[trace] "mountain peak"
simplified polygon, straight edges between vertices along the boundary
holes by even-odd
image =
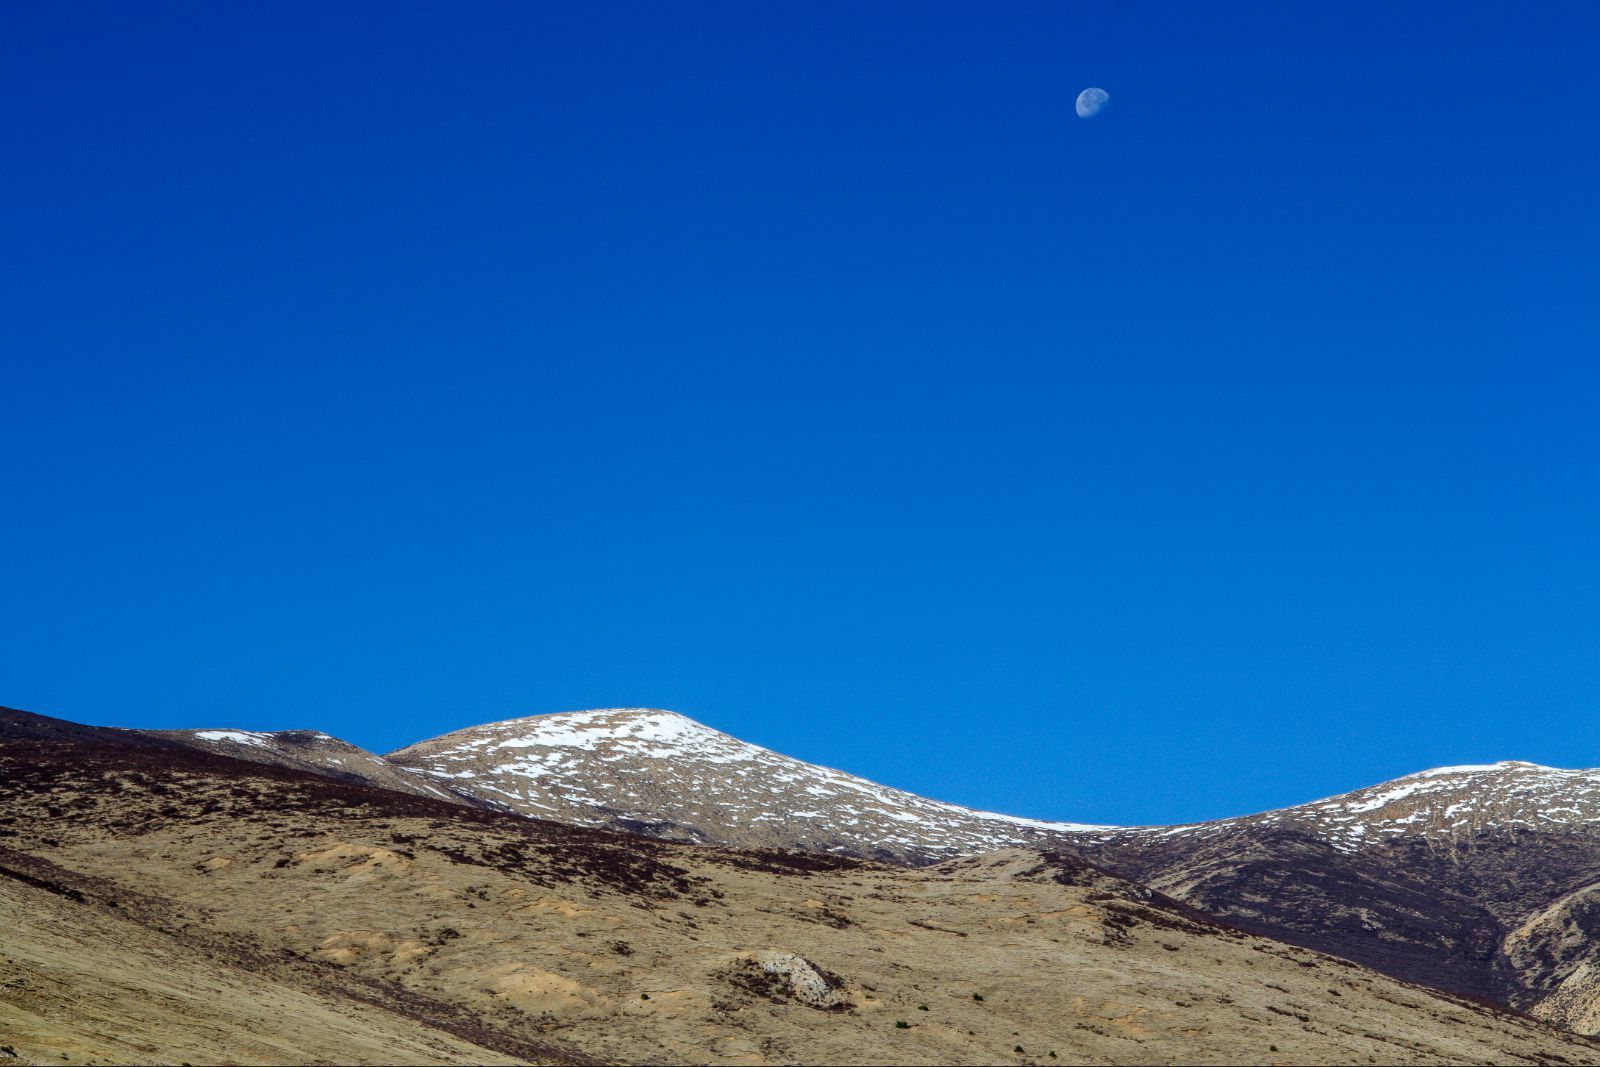
[[[389,758],[404,762],[408,756],[422,751],[432,756],[461,756],[510,749],[586,749],[665,758],[686,750],[728,747],[755,748],[671,710],[648,708],[603,708],[519,717],[465,728],[388,753]]]
[[[1059,845],[1063,835],[1094,828],[980,812],[936,801],[782,755],[715,730],[678,713],[659,709],[619,708],[523,717],[460,730],[389,753],[388,759],[523,814],[684,840],[764,847],[792,847],[900,861],[924,862],[1014,845]]]
[[[1404,778],[1433,777],[1452,775],[1485,774],[1521,768],[1538,771],[1555,771],[1566,773],[1559,768],[1554,768],[1523,760],[1503,760],[1488,764],[1474,764],[1443,766],[1429,769],[1403,776]]]

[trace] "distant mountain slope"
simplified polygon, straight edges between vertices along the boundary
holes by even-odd
[[[508,810],[585,825],[607,825],[676,839],[803,848],[914,862],[932,862],[989,848],[1070,845],[1081,848],[1180,840],[1188,847],[1248,830],[1303,834],[1344,853],[1413,837],[1445,849],[1462,845],[1484,832],[1566,832],[1577,826],[1600,825],[1600,770],[1560,770],[1517,761],[1429,770],[1331,798],[1255,815],[1178,826],[1120,827],[1037,820],[977,811],[923,797],[753,746],[676,713],[655,709],[603,709],[519,718],[468,728],[392,751],[384,758]]]
[[[1517,761],[1439,768],[1319,801],[1255,815],[1172,828],[1135,828],[1097,837],[1081,849],[1098,861],[1221,917],[1299,944],[1314,946],[1398,975],[1514,1004],[1592,1030],[1600,1023],[1600,908],[1600,771],[1555,769]]]
[[[359,782],[390,790],[475,805],[481,802],[453,789],[449,785],[392,765],[381,757],[317,730],[294,730],[267,732],[226,729],[146,730],[91,726],[0,706],[0,740],[32,740],[55,743],[99,743],[171,750],[192,749],[250,762],[297,769],[345,781]]]
[[[362,782],[377,787],[463,803],[478,803],[443,783],[392,765],[380,756],[316,730],[260,732],[231,729],[190,729],[186,730],[137,731],[144,735],[244,760],[309,771],[337,779]]]
[[[390,763],[426,772],[434,780],[518,813],[583,825],[617,828],[677,840],[755,847],[796,848],[922,864],[1003,847],[1053,847],[1084,832],[1108,829],[1065,823],[1050,823],[976,811],[936,801],[771,752],[702,725],[676,713],[652,709],[608,709],[515,719],[461,730],[386,754]]]
[[[177,747],[179,743],[140,731],[87,725],[8,707],[0,706],[0,740],[25,740],[49,743],[103,743],[157,747]]]
[[[1600,826],[1600,769],[1566,770],[1517,761],[1435,768],[1326,799],[1254,815],[1181,826],[1136,829],[1132,832],[1195,839],[1224,836],[1245,827],[1308,834],[1345,853],[1404,838],[1416,838],[1442,849],[1463,846],[1483,832],[1566,832],[1576,827]]]

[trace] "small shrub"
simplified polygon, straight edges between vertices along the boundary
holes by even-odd
[[[985,1001],[985,997],[980,993],[974,992],[972,995],[973,1000],[980,1003]]]
[[[920,1004],[917,1006],[917,1010],[926,1012],[930,1010],[927,1004]]]
[[[910,1029],[910,1024],[903,1020],[897,1020],[895,1023],[895,1029]]]

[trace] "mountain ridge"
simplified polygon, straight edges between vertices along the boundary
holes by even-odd
[[[790,849],[925,867],[996,850],[1019,848],[1072,854],[1243,929],[1355,961],[1396,977],[1514,1006],[1583,1031],[1600,1030],[1600,771],[1554,769],[1522,761],[1440,767],[1283,809],[1179,826],[1116,827],[1026,819],[958,807],[780,755],[661,709],[599,709],[516,718],[455,731],[377,757],[315,732],[167,731],[139,734],[142,744],[173,745],[318,773],[469,807],[686,843],[759,850]]]
[[[1340,851],[1356,848],[1366,839],[1420,834],[1431,839],[1456,839],[1480,826],[1539,828],[1570,825],[1573,815],[1600,823],[1600,769],[1561,769],[1520,760],[1435,767],[1287,807],[1190,823],[1122,826],[1038,819],[979,810],[923,797],[834,769],[783,756],[664,709],[614,708],[524,716],[461,729],[394,750],[383,758],[455,783],[469,782],[498,794],[497,802],[526,807],[527,813],[558,812],[568,818],[589,818],[576,804],[615,810],[616,795],[595,796],[590,782],[574,779],[606,769],[595,763],[652,762],[657,779],[691,778],[683,786],[699,785],[707,775],[687,776],[683,764],[734,765],[746,760],[811,796],[825,795],[833,785],[890,803],[922,802],[943,817],[981,821],[987,830],[970,841],[917,840],[906,833],[881,835],[920,857],[971,847],[978,837],[997,847],[1028,844],[1043,835],[1080,842],[1104,842],[1132,835],[1213,835],[1251,824],[1291,828],[1319,835]],[[472,750],[520,750],[520,759],[482,767]],[[605,750],[598,760],[573,758],[591,745]],[[524,789],[506,790],[507,778],[517,780]],[[1578,799],[1578,804],[1554,804],[1557,798]],[[693,825],[692,820],[669,819],[675,826]],[[568,792],[556,793],[549,787],[559,782]]]
[[[1516,760],[1437,767],[1284,808],[1185,825],[1116,827],[1002,816],[938,802],[771,752],[659,709],[604,709],[520,718],[461,730],[389,753],[387,758],[468,791],[528,814],[697,842],[749,847],[788,847],[921,865],[995,849],[1028,848],[1068,851],[1231,923],[1287,942],[1340,955],[1389,974],[1516,1006],[1586,1032],[1600,1029],[1600,770],[1567,770]]]
[[[987,847],[1022,847],[1045,840],[1099,844],[1135,837],[1214,836],[1252,825],[1309,832],[1344,852],[1386,837],[1420,835],[1438,844],[1461,846],[1476,829],[1544,829],[1600,821],[1600,768],[1564,769],[1518,760],[1434,767],[1286,807],[1187,823],[1111,825],[1015,816],[941,801],[757,746],[672,710],[656,708],[600,708],[520,716],[453,730],[378,755],[315,729],[255,731],[221,727],[157,730],[72,726],[88,730],[113,730],[249,759],[349,776],[391,788],[586,825],[616,824],[635,833],[650,823],[693,840],[722,841],[689,819],[665,817],[660,809],[628,808],[617,787],[636,793],[618,771],[640,778],[646,762],[656,783],[675,780],[687,791],[705,787],[705,767],[758,769],[809,797],[845,792],[867,803],[913,805],[917,813],[967,824],[919,839],[909,828],[919,820],[904,812],[873,832],[841,832],[842,840],[818,846],[819,835],[785,831],[810,842],[800,847],[861,854],[899,861],[934,862]],[[473,750],[510,751],[506,759],[481,768]],[[686,774],[685,764],[702,764],[698,775]],[[802,811],[789,818],[819,817]]]
[[[1216,922],[1072,853],[1010,849],[919,868],[795,852],[703,847],[528,818],[209,750],[207,742],[266,753],[271,739],[203,738],[195,745],[95,728],[42,732],[0,714],[0,908],[8,917],[0,966],[0,1029],[18,1062],[307,1062],[1012,1063],[1016,1062],[1567,1063],[1600,1061],[1600,1045],[1518,1016]]]

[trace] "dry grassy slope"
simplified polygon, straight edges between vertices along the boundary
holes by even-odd
[[[540,1041],[606,1060],[632,1062],[1353,1062],[1600,1062],[1600,1046],[1517,1017],[1406,985],[1332,958],[1215,926],[1162,899],[1065,856],[1013,851],[916,871],[800,854],[709,849],[537,822],[205,755],[60,742],[11,742],[0,747],[0,831],[17,858],[85,899],[52,898],[49,908],[82,907],[86,934],[109,897],[152,937],[209,946],[208,954],[253,953],[266,977],[318,996],[337,989],[366,990],[389,1008],[448,1021],[467,1040],[503,1048]],[[181,1004],[131,1001],[119,1010],[148,1031],[161,1033]],[[335,1057],[334,1033],[311,1014],[295,1059]],[[764,973],[760,960],[798,973],[794,979]],[[271,1051],[239,1060],[283,1060]]]
[[[71,899],[13,878],[0,878],[0,915],[6,916],[0,936],[0,1044],[20,1055],[5,1062],[44,1064],[285,1062],[384,1064],[514,1063],[521,1061],[395,1014],[248,970],[116,914],[118,910]],[[320,1035],[314,1046],[304,1041],[307,1031]]]

